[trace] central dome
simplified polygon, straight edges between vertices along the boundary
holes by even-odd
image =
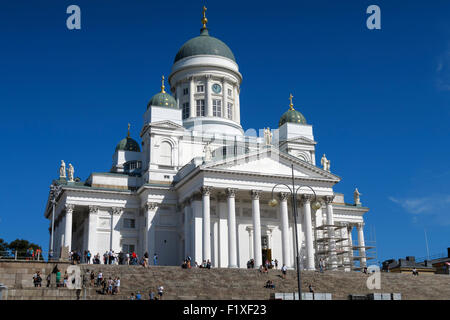
[[[202,28],[200,36],[198,36],[187,41],[179,50],[175,58],[174,63],[184,58],[197,55],[212,55],[221,56],[230,59],[235,62],[236,62],[234,55],[229,47],[225,43],[218,39],[214,37],[210,36],[207,28]]]

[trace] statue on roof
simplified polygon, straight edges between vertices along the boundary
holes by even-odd
[[[60,178],[66,178],[66,168],[64,160],[61,160],[61,163],[59,171]]]
[[[68,181],[70,182],[74,182],[74,166],[73,168],[72,164],[69,163],[68,174]]]
[[[327,159],[325,154],[323,154],[323,157],[321,159],[321,165],[323,166],[323,170],[330,172],[330,160]]]
[[[205,162],[210,161],[212,158],[212,151],[210,146],[210,142],[209,142],[205,145],[204,150],[204,158]]]
[[[270,129],[271,128],[264,128],[264,140],[266,145],[271,145],[272,143],[272,139],[273,135]]]
[[[361,206],[360,195],[361,195],[358,190],[359,189],[355,188],[354,195],[354,204],[357,206]]]

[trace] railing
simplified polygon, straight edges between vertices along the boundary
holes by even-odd
[[[9,251],[0,251],[0,261],[9,261],[13,260],[22,261],[45,261],[45,257],[47,257],[49,253],[40,251],[31,253],[32,252],[26,251],[11,250]]]

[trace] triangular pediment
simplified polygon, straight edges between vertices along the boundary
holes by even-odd
[[[256,152],[237,156],[223,160],[211,162],[202,165],[201,169],[207,171],[219,171],[239,173],[243,174],[275,176],[292,176],[292,163],[294,166],[294,174],[296,178],[303,178],[323,180],[334,181],[339,182],[341,178],[333,174],[302,160],[280,151],[272,147],[268,147]]]
[[[168,120],[162,120],[164,121],[159,121],[150,123],[149,126],[152,127],[163,128],[168,129],[174,129],[172,130],[180,129],[184,129],[184,127],[172,121]]]

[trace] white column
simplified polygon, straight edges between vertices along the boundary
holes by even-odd
[[[211,76],[209,75],[206,76],[205,95],[206,99],[205,100],[206,116],[211,117],[213,116],[213,110],[211,94]]]
[[[237,268],[237,256],[236,245],[237,247],[236,240],[236,224],[235,201],[235,189],[227,188],[226,193],[227,191],[227,196],[228,218],[228,262],[229,260],[228,268]]]
[[[184,258],[188,256],[191,256],[190,247],[190,237],[191,239],[190,230],[190,220],[191,222],[190,215],[191,208],[190,205],[190,201],[186,201],[184,204],[184,241],[185,239],[184,248]]]
[[[227,83],[225,77],[222,80],[222,94],[223,108],[222,112],[223,111],[222,115],[223,117],[228,119],[228,108],[227,104],[228,104],[227,92],[226,83]]]
[[[289,244],[289,230],[288,209],[287,198],[290,194],[282,192],[280,194],[280,215],[281,221],[282,243],[282,263],[287,267],[291,267],[290,256],[291,251]]]
[[[203,248],[202,252],[203,260],[211,260],[211,250],[210,217],[210,197],[211,187],[203,186],[201,190],[202,192],[202,200],[203,222],[203,231],[202,240],[203,244],[202,248]]]
[[[366,265],[366,258],[365,245],[363,227],[364,227],[364,223],[359,223],[357,224],[358,236],[358,246],[360,247],[359,250],[359,256],[363,258],[360,259],[360,265],[361,267],[365,267]]]
[[[75,206],[72,204],[66,204],[65,206],[66,210],[65,219],[64,243],[64,247],[68,247],[68,251],[72,250],[71,249],[72,237],[72,219],[73,211]]]
[[[226,199],[221,197],[219,200],[219,223],[218,227],[219,235],[218,247],[219,251],[219,267],[225,268],[229,266],[229,257],[228,234],[228,209],[227,202],[225,202]]]
[[[202,216],[202,204],[201,197],[197,194],[191,199],[192,213],[192,218],[193,220],[191,226],[192,226],[191,233],[191,242],[192,260],[193,258],[192,265],[195,261],[200,264],[202,263],[202,225],[203,221]]]
[[[181,97],[183,96],[182,91],[182,82],[178,82],[180,83],[175,84],[176,88],[176,99],[178,107],[179,108],[181,109],[182,107],[182,105],[180,101]]]
[[[313,246],[312,222],[311,217],[310,195],[302,195],[303,204],[303,208],[305,228],[305,239],[307,252],[306,267],[309,270],[315,270],[315,266]]]
[[[155,233],[156,235],[155,228],[156,223],[155,218],[157,206],[157,203],[153,202],[147,202],[146,204],[144,216],[145,217],[144,240],[143,253],[148,252],[149,257],[153,257],[153,254],[156,253],[156,249],[155,242],[156,240]]]
[[[120,249],[120,232],[117,230],[118,226],[118,222],[121,212],[122,214],[123,209],[118,207],[112,207],[110,212],[111,216],[111,220],[110,241],[110,249],[116,252],[121,250]]]
[[[336,270],[337,268],[337,262],[336,247],[335,236],[334,227],[329,227],[328,230],[328,235],[330,238],[329,244],[329,248],[331,252],[330,254],[331,270]],[[334,196],[327,196],[326,195],[325,200],[327,211],[327,224],[331,226],[334,226],[334,222],[333,209],[332,203],[334,198]]]
[[[236,83],[234,87],[234,105],[235,121],[240,124],[240,105],[239,90],[238,85],[239,87],[239,83]]]
[[[190,114],[190,118],[196,117],[196,107],[194,95],[195,93],[195,88],[194,79],[195,78],[191,77],[189,79],[189,96]]]
[[[259,268],[260,265],[262,265],[262,258],[261,235],[260,211],[259,201],[260,191],[256,190],[251,190],[252,200],[252,208],[253,228],[254,230],[253,235],[253,246],[254,250],[255,267]]]
[[[349,249],[348,255],[349,261],[351,265],[350,268],[350,272],[353,268],[353,248],[352,233],[353,225],[349,224],[347,226],[347,239],[348,251]]]
[[[88,223],[87,245],[87,249],[91,252],[91,258],[95,255],[97,250],[96,246],[97,232],[96,234],[97,227],[97,223],[98,207],[96,206],[89,206]]]

